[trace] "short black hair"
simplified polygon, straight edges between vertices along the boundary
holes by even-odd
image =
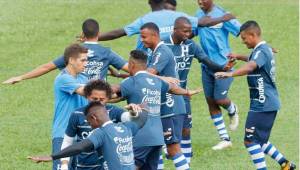
[[[190,20],[186,17],[182,16],[183,17],[178,17],[175,21],[174,26],[175,26],[181,22],[184,22],[186,24],[192,25],[191,24]]]
[[[139,50],[132,50],[130,53],[130,57],[139,62],[145,64],[147,64],[147,60],[148,58],[147,54],[143,51]]]
[[[177,1],[175,0],[165,0],[165,3],[168,3],[176,7],[177,5]]]
[[[93,19],[88,19],[84,21],[82,25],[82,30],[84,34],[85,37],[88,38],[93,38],[98,36],[99,30],[99,25],[97,21]]]
[[[255,32],[256,34],[260,36],[261,34],[261,30],[259,25],[256,21],[252,20],[248,20],[250,21],[246,21],[242,26],[241,25],[240,32],[245,31],[250,31],[250,30]]]
[[[158,35],[159,33],[159,28],[158,27],[155,23],[151,22],[147,22],[149,23],[145,23],[140,29],[140,30],[147,29],[151,30],[157,33]]]
[[[110,84],[102,80],[90,80],[92,81],[88,82],[84,88],[84,94],[86,97],[91,95],[92,91],[95,90],[104,91],[106,92],[106,96],[110,99],[112,95],[112,90]]]
[[[77,43],[73,44],[72,44],[65,49],[64,54],[64,61],[67,66],[68,63],[70,58],[78,58],[79,56],[79,54],[86,53],[88,53],[88,49],[84,47]]]
[[[99,107],[103,108],[106,107],[102,104],[100,103],[102,102],[95,101],[94,102],[90,102],[85,108],[84,112],[85,116],[88,116],[90,114],[90,110],[95,107]]]
[[[163,0],[149,0],[149,4],[152,4],[150,3],[155,4],[159,4],[165,1]]]

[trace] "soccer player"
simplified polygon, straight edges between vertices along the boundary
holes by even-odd
[[[264,154],[271,156],[274,160],[278,162],[283,170],[292,170],[296,169],[296,166],[284,157],[269,140],[269,138],[277,113],[280,108],[280,103],[277,88],[275,82],[275,62],[274,55],[270,46],[266,42],[262,40],[260,27],[256,21],[248,21],[241,26],[241,38],[243,42],[249,49],[253,49],[249,57],[240,55],[231,55],[232,58],[248,62],[238,69],[232,72],[218,72],[214,74],[218,78],[224,78],[247,75],[247,79],[250,93],[250,109],[246,121],[244,142],[246,147],[257,170],[266,170],[267,168]]]
[[[180,144],[182,133],[183,123],[186,112],[184,101],[183,97],[167,93],[162,99],[161,114],[161,119],[163,127],[164,137],[168,155],[173,161],[176,169],[189,169],[189,166],[185,157],[182,153],[180,148]],[[159,29],[157,25],[153,23],[147,23],[141,27],[141,39],[145,47],[146,47],[152,50],[152,54],[148,61],[148,66],[147,71],[153,74],[158,74],[156,75],[178,78],[178,75],[176,71],[176,63],[172,52],[160,39],[159,33]]]
[[[165,0],[164,8],[168,10],[171,10],[176,11],[177,1],[175,0]]]
[[[105,107],[112,122],[117,123],[122,121],[124,122],[129,120],[131,116],[129,112],[127,112],[123,109],[113,105],[106,104],[109,100],[111,98],[112,94],[111,86],[107,83],[101,80],[91,80],[84,88],[84,93],[89,102],[97,101],[102,103]],[[75,110],[71,115],[69,121],[68,125],[65,132],[64,138],[62,144],[61,150],[72,144],[76,136],[76,141],[79,142],[85,139],[90,135],[92,131],[91,127],[86,120],[85,113],[84,113],[86,106],[84,106]],[[77,167],[73,169],[84,170],[91,170],[102,169],[102,167],[104,162],[102,154],[97,153],[96,151],[86,153],[82,153],[75,157],[72,161],[75,161],[76,166]],[[61,159],[62,164],[61,170],[67,170],[68,168],[69,158],[65,158]],[[128,105],[134,110],[138,110],[138,106],[133,104]]]
[[[147,67],[147,55],[143,52],[139,50],[134,50],[130,52],[129,65],[129,72],[131,76],[123,81],[120,85],[117,85],[113,88],[115,92],[118,92],[122,98],[127,100],[128,103],[142,104],[149,110],[148,119],[144,127],[138,132],[134,138],[134,150],[136,166],[142,170],[146,169],[151,170],[157,170],[157,167],[162,144],[164,144],[163,131],[160,115],[161,113],[161,98],[166,97],[166,92],[170,91],[171,93],[180,94],[184,94],[190,96],[199,92],[195,91],[191,91],[183,89],[177,86],[178,85],[169,84],[154,76],[150,74],[146,71]]]
[[[88,80],[86,76],[82,73],[87,63],[87,56],[88,50],[84,47],[78,44],[73,44],[65,49],[64,55],[64,59],[66,64],[66,68],[62,70],[60,74],[56,78],[54,84],[54,91],[55,101],[54,116],[52,128],[52,154],[60,151],[61,146],[70,115],[75,109],[83,106],[87,104],[87,100],[83,97],[84,93],[83,91],[84,87]],[[53,170],[60,169],[60,160],[53,161]]]
[[[99,29],[99,25],[97,21],[93,19],[88,19],[83,22],[82,27],[82,34],[85,40],[82,45],[88,49],[88,62],[84,71],[88,76],[89,79],[98,79],[102,80],[106,79],[107,71],[109,66],[111,65],[117,69],[121,69],[128,72],[127,62],[114,52],[110,49],[102,46],[98,44]],[[6,84],[12,84],[17,83],[24,80],[33,78],[41,76],[57,68],[62,69],[66,67],[63,56],[62,56],[48,63],[41,65],[35,69],[29,72],[19,76],[10,78],[2,83]]]
[[[103,153],[103,157],[107,162],[108,169],[115,170],[135,170],[133,150],[132,143],[132,136],[136,134],[139,128],[143,127],[147,119],[147,114],[138,113],[140,116],[133,122],[120,123],[116,124],[111,121],[104,106],[99,102],[91,102],[87,107],[85,113],[87,114],[86,117],[92,128],[95,129],[91,135],[87,138],[66,148],[59,152],[55,153],[50,156],[33,156],[27,157],[30,159],[38,163],[41,162],[46,162],[62,158],[76,155],[82,152],[88,152],[99,149]]]
[[[234,18],[234,16],[230,14],[226,14],[217,18],[212,19],[209,17],[204,18],[199,20],[195,17],[188,16],[188,15],[182,12],[178,12],[169,10],[165,10],[164,5],[165,4],[164,0],[149,0],[148,2],[150,6],[152,11],[145,15],[140,17],[130,24],[122,28],[110,31],[106,33],[102,33],[99,37],[99,40],[102,41],[111,40],[125,36],[131,36],[139,33],[136,49],[140,49],[146,52],[152,53],[148,49],[144,47],[141,41],[140,33],[140,29],[145,23],[152,22],[156,24],[159,28],[160,32],[160,36],[162,39],[169,36],[173,30],[173,26],[175,19],[181,16],[185,16],[189,18],[194,28],[197,28],[197,26],[204,26],[211,25]]]
[[[203,64],[202,67],[202,82],[206,99],[211,117],[218,132],[219,136],[221,140],[218,144],[212,147],[213,150],[221,150],[228,147],[232,147],[232,144],[223,119],[221,107],[225,108],[228,112],[230,119],[230,124],[229,126],[230,130],[236,130],[238,126],[239,121],[237,111],[237,107],[227,96],[230,86],[234,78],[229,78],[218,80],[215,79],[214,74],[215,72]],[[210,58],[213,61],[220,65],[225,65],[228,61],[227,57],[231,51],[228,38],[230,33],[234,35],[234,36],[238,36],[240,31],[240,24],[235,18],[226,22],[224,22],[208,27],[198,27],[194,34],[199,35],[200,43],[204,51]],[[227,13],[222,8],[214,4],[212,0],[198,0],[199,5],[201,9],[197,10],[196,16],[200,19],[209,16],[215,18],[222,16]]]
[[[171,49],[174,55],[176,62],[177,66],[177,70],[179,77],[180,82],[180,86],[185,89],[187,88],[187,82],[188,74],[190,70],[192,63],[193,58],[194,58],[206,65],[209,69],[216,71],[222,71],[230,69],[233,65],[233,63],[228,62],[225,67],[219,65],[210,60],[203,51],[200,46],[196,44],[193,40],[188,39],[192,32],[192,27],[190,21],[185,17],[180,17],[175,20],[174,30],[171,36],[166,39],[163,39],[164,43]],[[185,116],[183,127],[181,145],[181,149],[186,158],[189,164],[192,156],[192,150],[190,130],[192,126],[192,119],[190,102],[190,98],[184,97],[185,104],[187,113]]]

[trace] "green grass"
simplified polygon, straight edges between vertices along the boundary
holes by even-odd
[[[45,0],[41,1],[29,0],[0,0],[0,24],[0,81],[30,70],[38,65],[49,61],[61,54],[66,46],[75,41],[75,36],[81,32],[81,23],[87,18],[95,18],[100,22],[102,31],[107,31],[115,28],[119,28],[131,22],[137,17],[147,13],[150,9],[145,1],[137,0],[79,0],[75,1],[67,0]],[[298,0],[216,0],[215,2],[237,15],[241,22],[251,19],[258,21],[262,28],[264,39],[280,51],[277,55],[277,82],[282,104],[282,108],[279,113],[270,139],[287,157],[299,164],[299,93],[298,89],[299,85],[298,73],[299,69],[298,50],[299,45]],[[59,71],[55,71],[45,76],[12,86],[0,86],[0,170],[23,169],[50,169],[51,164],[34,164],[25,159],[29,155],[51,153],[51,139],[50,135],[53,110],[53,80]],[[239,130],[235,132],[230,132],[234,144],[233,148],[219,152],[212,151],[210,147],[218,142],[217,135],[209,116],[203,93],[192,99],[193,121],[193,143],[194,155],[191,166],[194,170],[245,170],[254,168],[243,145],[243,128],[249,105],[248,90],[245,77],[236,78],[230,91],[230,97],[239,106],[241,122]],[[102,43],[111,47],[126,59],[130,50],[134,48],[136,37],[125,37],[118,40]],[[195,0],[179,1],[178,9],[193,15],[198,7]],[[194,63],[190,76],[189,88],[201,85],[200,79],[199,63]],[[231,43],[234,52],[247,54],[249,52],[241,42],[239,38],[232,38]],[[279,169],[279,166],[268,157],[267,162],[269,169]],[[169,161],[166,169],[173,169]],[[114,82],[119,81],[110,77],[109,81]],[[228,123],[228,116],[224,117]]]

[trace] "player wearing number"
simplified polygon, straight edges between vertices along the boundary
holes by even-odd
[[[238,55],[231,55],[232,58],[248,62],[240,68],[230,73],[219,72],[214,75],[218,78],[223,78],[247,75],[247,79],[250,92],[250,109],[246,121],[244,142],[246,147],[257,170],[266,170],[267,168],[265,160],[265,154],[270,156],[281,165],[282,170],[292,170],[297,169],[295,165],[287,160],[275,147],[269,140],[270,133],[278,111],[280,108],[280,103],[277,88],[275,82],[275,58],[271,48],[261,37],[261,30],[256,21],[248,21],[241,26],[241,38],[243,42],[249,49],[253,49],[249,57]]]
[[[214,150],[220,150],[232,146],[232,144],[223,119],[221,107],[225,108],[228,112],[230,119],[230,123],[229,128],[232,130],[236,130],[238,126],[238,120],[237,107],[227,96],[230,86],[233,81],[233,78],[229,78],[220,80],[215,79],[214,74],[215,72],[203,64],[202,67],[202,82],[206,99],[211,117],[218,132],[221,141],[216,145],[211,148]],[[239,35],[240,28],[240,24],[235,18],[226,22],[219,23],[209,27],[199,27],[194,34],[199,35],[200,43],[205,53],[209,56],[211,60],[221,65],[225,65],[228,61],[227,57],[231,50],[229,44],[228,38],[230,33],[235,36]],[[201,9],[197,10],[196,16],[200,19],[204,17],[208,17],[215,18],[222,16],[227,13],[222,8],[214,4],[212,0],[198,0],[199,5]]]

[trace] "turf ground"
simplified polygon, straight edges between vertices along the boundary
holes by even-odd
[[[40,1],[32,0],[0,0],[0,52],[0,81],[33,69],[38,65],[52,60],[61,54],[66,46],[75,41],[75,36],[81,32],[81,23],[87,18],[95,18],[100,22],[102,31],[106,31],[124,26],[150,10],[146,0],[78,0],[74,1],[68,0],[44,0]],[[241,22],[251,19],[258,21],[263,30],[264,39],[280,51],[277,55],[277,82],[282,104],[282,108],[279,113],[270,140],[289,158],[299,165],[299,74],[299,47],[298,0],[216,0],[215,2],[236,15]],[[59,71],[55,71],[45,76],[12,86],[0,86],[0,170],[23,169],[50,169],[51,164],[34,164],[27,160],[25,156],[50,153],[51,149],[50,133],[53,111],[53,80]],[[249,104],[248,95],[248,90],[245,78],[236,78],[230,92],[230,97],[239,106],[241,122],[239,130],[235,132],[230,132],[234,144],[233,148],[220,152],[212,151],[210,147],[218,142],[217,135],[209,116],[203,93],[192,99],[193,122],[193,145],[194,155],[191,166],[195,170],[249,170],[254,168],[243,145],[243,128]],[[118,40],[102,43],[106,46],[110,46],[121,55],[127,58],[129,51],[134,48],[136,37],[125,37]],[[179,0],[178,9],[193,15],[198,7],[195,0]],[[201,85],[200,81],[201,75],[199,69],[199,64],[195,62],[191,71],[189,87],[193,88]],[[247,54],[249,52],[239,39],[231,38],[232,47],[234,52]],[[280,169],[275,162],[268,158],[267,163],[270,169]],[[168,162],[165,169],[172,169],[172,165]],[[109,82],[117,82],[120,80],[109,78]],[[225,116],[227,123],[229,117]]]

